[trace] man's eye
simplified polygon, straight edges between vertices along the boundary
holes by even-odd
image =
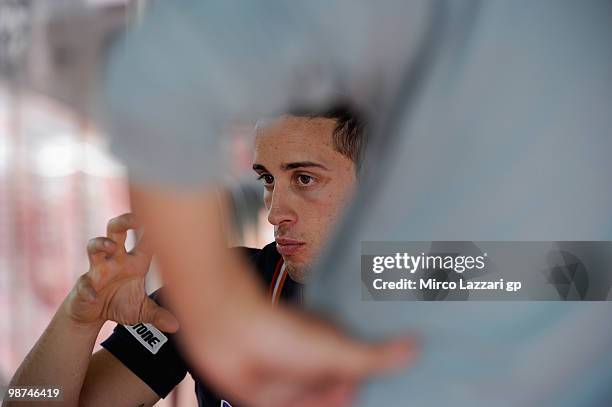
[[[264,185],[270,185],[274,182],[274,178],[272,175],[268,174],[261,174],[258,178],[258,180],[261,180]]]
[[[303,186],[310,185],[313,183],[314,183],[315,179],[311,176],[303,174],[299,174],[296,178],[298,184]]]

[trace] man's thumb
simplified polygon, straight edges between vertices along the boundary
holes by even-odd
[[[416,344],[414,340],[403,338],[376,344],[355,343],[344,348],[346,350],[338,356],[345,360],[339,361],[340,370],[344,370],[344,373],[349,375],[364,376],[375,374],[379,374],[392,373],[407,367],[410,361],[414,359],[416,352]]]
[[[170,312],[156,303],[151,299],[147,297],[143,306],[142,322],[151,323],[156,326],[160,330],[169,333],[175,333],[179,328],[179,323],[176,317]]]

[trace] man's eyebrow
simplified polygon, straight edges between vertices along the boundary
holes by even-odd
[[[281,163],[281,169],[285,171],[291,170],[299,168],[304,168],[313,167],[320,168],[324,170],[329,171],[329,169],[323,165],[319,163],[308,161],[300,161],[302,162]],[[252,170],[259,172],[270,172],[263,165],[256,163],[252,165]]]
[[[299,168],[303,168],[314,167],[329,171],[329,169],[323,165],[319,163],[308,161],[303,161],[299,162],[283,163],[281,165],[281,169],[285,170],[290,170]]]
[[[268,172],[266,168],[262,165],[257,163],[255,163],[252,165],[252,169],[255,171],[260,172]]]

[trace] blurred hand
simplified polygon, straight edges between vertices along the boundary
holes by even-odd
[[[259,304],[233,296],[216,311],[216,317],[199,319],[202,330],[190,329],[185,339],[194,361],[201,370],[222,392],[243,405],[258,407],[332,407],[349,405],[353,400],[362,381],[371,375],[387,373],[405,367],[416,351],[410,340],[400,340],[379,344],[369,344],[351,339],[325,323],[292,310],[281,308],[272,309],[267,302]]]
[[[178,321],[170,312],[159,306],[146,295],[144,281],[149,268],[152,255],[144,239],[140,240],[131,252],[126,252],[125,245],[128,230],[138,228],[136,217],[132,214],[124,214],[109,221],[107,225],[107,237],[97,237],[89,241],[87,249],[90,264],[89,271],[79,278],[64,304],[65,310],[71,319],[80,323],[103,323],[108,320],[123,324],[152,323],[162,331],[173,332],[178,331]]]

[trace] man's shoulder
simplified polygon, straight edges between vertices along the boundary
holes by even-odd
[[[271,242],[260,249],[242,246],[231,247],[230,250],[235,251],[243,255],[248,256],[250,260],[255,261],[263,257],[275,258],[277,261],[280,257],[280,255],[276,249],[276,245],[275,242]]]

